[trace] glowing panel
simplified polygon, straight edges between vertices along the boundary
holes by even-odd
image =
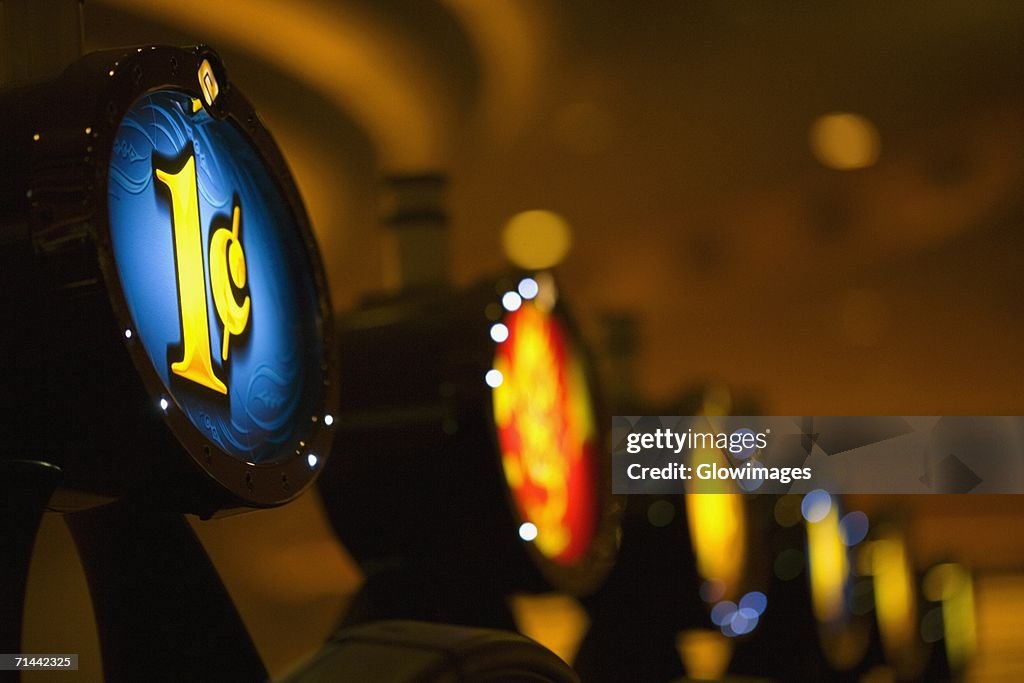
[[[724,597],[734,597],[738,593],[746,559],[746,529],[745,514],[741,495],[732,493],[703,493],[686,495],[687,521],[699,573],[706,579],[722,582]]]
[[[191,95],[165,89],[150,93],[135,102],[121,123],[114,142],[109,171],[108,212],[116,266],[135,331],[124,336],[142,345],[173,403],[205,437],[236,459],[257,463],[277,462],[294,452],[297,425],[308,423],[321,399],[320,362],[322,348],[317,326],[319,309],[316,288],[301,234],[286,200],[255,149],[230,121],[213,119]]]
[[[848,600],[853,591],[853,575],[847,543],[853,536],[844,536],[843,520],[856,520],[864,516],[860,513],[851,513],[842,518],[841,500],[819,489],[805,495],[799,506],[806,524],[809,583],[814,616],[819,623],[818,632],[824,656],[831,666],[841,671],[849,671],[862,659],[869,643],[869,630],[865,621],[857,619],[850,611]]]
[[[887,529],[870,545],[877,619],[883,647],[890,662],[899,666],[913,657],[916,643],[915,633],[917,616],[916,596],[910,562],[902,535],[892,529]]]
[[[814,521],[807,521],[807,536],[810,584],[814,615],[820,622],[832,622],[841,619],[845,613],[845,592],[849,578],[849,567],[846,547],[842,541],[836,505],[831,505],[823,517]]]
[[[563,324],[531,301],[526,301],[503,319],[508,331],[508,339],[497,345],[494,366],[504,380],[493,389],[493,403],[504,471],[520,518],[536,526],[535,546],[547,557],[559,564],[569,565],[579,559],[588,549],[594,534],[596,521],[596,491],[597,431],[584,367]]]
[[[719,583],[722,588],[721,597],[734,598],[738,596],[746,562],[747,546],[747,534],[746,515],[742,498],[733,482],[722,480],[713,482],[702,482],[697,490],[690,481],[685,499],[687,522],[698,571],[705,579]],[[714,387],[705,394],[702,412],[709,416],[712,424],[717,424],[715,417],[728,413],[730,401],[727,390],[723,387]],[[695,469],[703,464],[722,466],[729,464],[722,451],[714,448],[695,448],[692,453],[692,463]]]
[[[976,628],[973,584],[971,574],[964,566],[953,563],[945,563],[932,568],[924,578],[924,591],[929,600],[942,603],[942,619],[948,662],[955,671],[961,671],[971,661],[976,649]]]

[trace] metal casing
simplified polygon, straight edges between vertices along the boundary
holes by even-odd
[[[54,462],[65,471],[64,485],[52,504],[61,509],[81,508],[136,492],[184,511],[207,515],[229,507],[278,505],[295,497],[313,480],[319,468],[309,466],[308,453],[329,454],[332,429],[321,420],[336,406],[334,325],[322,264],[301,198],[281,153],[249,103],[231,84],[216,53],[206,46],[189,49],[155,46],[93,53],[78,60],[52,82],[0,93],[0,120],[4,127],[0,157],[5,169],[0,186],[0,317],[4,320],[0,364],[5,381],[0,414],[4,415],[3,457],[31,457]],[[169,394],[138,337],[125,334],[134,327],[111,244],[108,174],[117,132],[125,114],[144,95],[157,91],[181,92],[199,100],[212,120],[227,122],[246,140],[275,185],[298,232],[294,236],[316,293],[314,326],[322,342],[312,411],[295,424],[294,435],[267,464],[254,464],[229,454],[185,416],[172,399],[164,411],[159,400]],[[205,97],[197,74],[205,61],[220,90],[214,98]]]

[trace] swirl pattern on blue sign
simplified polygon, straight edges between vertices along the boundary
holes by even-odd
[[[294,452],[297,426],[309,422],[320,402],[322,342],[318,329],[318,296],[302,237],[287,201],[254,148],[231,121],[214,119],[188,94],[164,89],[143,96],[128,110],[115,137],[109,170],[108,209],[113,250],[124,295],[139,339],[169,395],[204,436],[233,457],[252,463],[278,462]]]

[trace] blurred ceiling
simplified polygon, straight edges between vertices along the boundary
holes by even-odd
[[[1024,289],[1020,272],[1024,130],[1024,4],[958,1],[857,4],[731,2],[551,3],[534,0],[239,1],[89,0],[86,43],[91,47],[148,42],[207,42],[220,48],[234,79],[253,99],[279,138],[300,182],[326,255],[336,308],[343,310],[383,283],[378,215],[379,178],[387,173],[438,169],[449,173],[454,281],[466,282],[504,267],[499,232],[510,216],[525,209],[549,208],[565,215],[575,229],[575,249],[559,270],[585,329],[597,343],[603,313],[627,309],[639,318],[643,340],[637,381],[643,393],[665,403],[698,377],[754,391],[769,412],[1020,412],[1019,373],[1011,373],[1024,333],[1014,302]],[[834,111],[856,111],[875,125],[882,141],[879,161],[863,171],[836,171],[819,165],[808,146],[808,132],[817,116]]]

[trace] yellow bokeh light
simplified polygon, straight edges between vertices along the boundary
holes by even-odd
[[[836,112],[821,116],[812,124],[809,139],[811,149],[817,159],[825,166],[839,170],[851,170],[863,168],[873,165],[878,159],[880,152],[880,137],[877,129],[869,120],[857,114],[845,112]]]
[[[590,625],[588,613],[578,601],[570,596],[556,593],[538,595],[526,594],[517,594],[509,597],[509,604],[520,632],[542,644],[568,663],[572,662]]]
[[[545,210],[531,210],[519,213],[512,217],[505,226],[502,237],[503,248],[507,258],[514,264],[525,269],[536,270],[549,268],[558,264],[567,256],[572,244],[572,231],[567,221],[557,213]]]
[[[706,578],[721,581],[726,587],[726,596],[733,597],[737,592],[745,561],[745,526],[741,499],[737,494],[694,494],[686,497],[688,519],[692,520],[690,526],[699,572]]]
[[[813,610],[816,618],[821,622],[831,622],[840,619],[844,612],[844,590],[848,579],[849,571],[845,546],[842,541],[838,515],[833,504],[825,518],[815,522],[807,522],[807,536],[811,593]]]
[[[942,603],[943,622],[947,656],[949,663],[954,670],[961,670],[968,664],[976,648],[976,635],[975,612],[972,579],[969,571],[961,565],[952,563],[945,563],[932,568],[925,577],[922,591],[929,600]]]
[[[879,538],[872,543],[871,555],[877,620],[884,651],[890,663],[898,669],[904,669],[915,664],[915,634],[917,610],[912,571],[904,540],[898,532],[890,528],[879,534]]]
[[[722,492],[725,488],[713,493],[691,493],[685,497],[688,524],[699,573],[705,578],[720,581],[725,587],[724,596],[731,597],[737,596],[746,561],[746,521],[742,498],[739,494]],[[701,463],[722,464],[723,457],[720,451],[709,449],[697,449],[693,454],[694,468]]]
[[[742,496],[738,494],[734,483],[727,480],[701,483],[698,489],[690,482],[685,500],[687,520],[698,571],[704,578],[721,582],[724,587],[723,597],[734,597],[738,594],[746,563],[746,516]],[[731,395],[724,385],[714,385],[706,391],[700,413],[710,417],[709,423],[714,431],[720,431],[720,421],[713,417],[727,415],[731,408]],[[729,464],[722,451],[714,448],[695,448],[691,455],[691,463],[695,469],[704,463],[716,466]]]
[[[691,629],[677,633],[676,646],[689,678],[696,680],[720,680],[726,672],[732,656],[733,641],[716,631],[701,629]]]
[[[800,522],[802,518],[800,506],[801,500],[800,496],[793,494],[787,494],[779,498],[774,508],[774,516],[776,521],[780,526],[788,528],[794,526]]]

